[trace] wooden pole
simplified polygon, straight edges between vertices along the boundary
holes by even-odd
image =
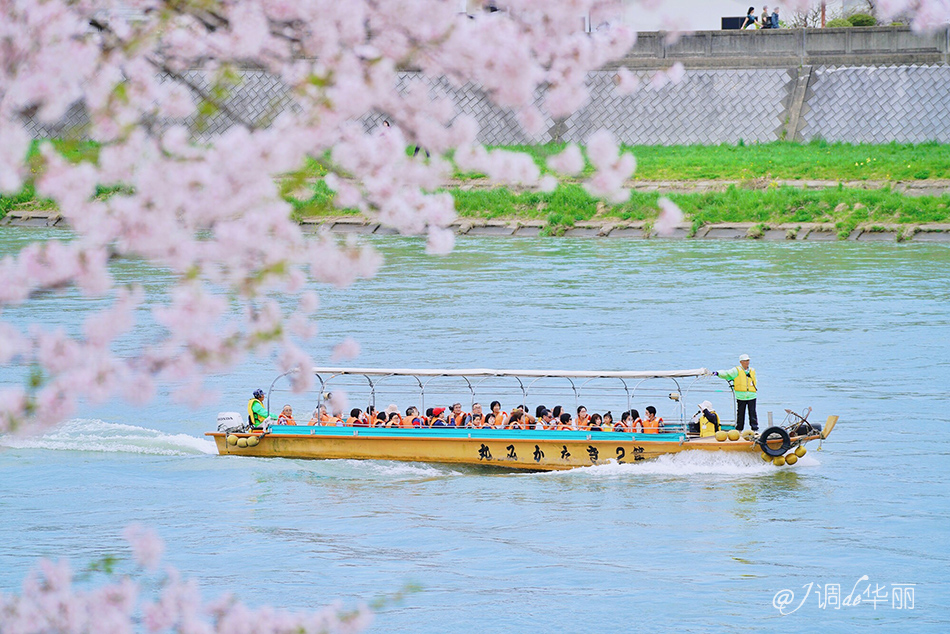
[[[826,2],[822,0],[821,5],[821,26],[823,29],[826,25]]]

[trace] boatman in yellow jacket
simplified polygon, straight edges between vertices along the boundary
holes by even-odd
[[[248,418],[249,422],[254,429],[259,429],[267,419],[277,419],[278,417],[269,413],[265,408],[263,404],[265,394],[262,389],[258,389],[253,392],[253,398],[248,401]]]
[[[746,409],[748,410],[750,426],[753,431],[758,431],[758,422],[756,410],[757,385],[755,369],[750,367],[750,358],[746,353],[739,357],[740,365],[730,369],[712,373],[731,383],[737,402],[737,410],[736,429],[741,431],[744,427]]]

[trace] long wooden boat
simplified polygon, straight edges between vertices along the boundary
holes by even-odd
[[[560,470],[609,463],[633,463],[688,451],[712,451],[758,455],[776,465],[794,464],[804,453],[807,442],[825,440],[836,424],[837,416],[829,416],[823,427],[788,409],[785,421],[754,435],[725,432],[732,427],[724,420],[721,435],[701,437],[690,428],[687,404],[707,393],[729,397],[731,411],[735,412],[733,394],[720,379],[713,379],[706,369],[646,372],[559,372],[515,370],[445,370],[313,368],[320,385],[317,407],[324,400],[324,391],[344,377],[356,377],[368,387],[368,397],[373,405],[385,383],[401,376],[416,384],[424,408],[427,389],[431,401],[434,380],[460,379],[472,397],[472,402],[488,380],[512,379],[518,383],[514,392],[527,402],[542,380],[563,380],[570,385],[574,399],[605,397],[613,389],[617,398],[624,396],[628,407],[640,394],[649,393],[654,399],[664,395],[677,415],[666,418],[660,433],[459,428],[447,427],[404,428],[349,426],[270,425],[263,430],[220,430],[206,433],[215,440],[220,455],[324,459],[393,460],[495,466],[509,469]],[[279,376],[268,395],[268,407]],[[617,388],[604,388],[604,382],[612,382]]]

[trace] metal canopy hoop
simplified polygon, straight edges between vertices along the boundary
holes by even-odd
[[[474,377],[556,378],[560,377],[580,379],[603,378],[637,379],[697,377],[711,374],[706,368],[668,371],[555,371],[533,370],[452,369],[401,369],[313,367],[313,373],[329,373],[337,375],[395,375],[419,377],[451,376]]]

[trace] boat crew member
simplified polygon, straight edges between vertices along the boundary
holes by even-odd
[[[643,433],[655,434],[660,432],[661,426],[664,419],[656,417],[656,408],[653,406],[647,406],[646,408],[647,418],[642,420],[642,425]]]
[[[710,401],[706,400],[698,406],[700,411],[698,422],[700,437],[705,437],[714,436],[716,432],[720,430],[720,424],[718,415],[715,411]]]
[[[257,429],[261,428],[264,423],[267,419],[272,419],[276,420],[279,417],[269,413],[264,407],[263,403],[264,399],[264,392],[260,389],[256,389],[253,393],[253,398],[249,400],[247,407],[248,415],[248,420],[251,426]]]
[[[756,410],[757,386],[755,369],[750,367],[750,358],[746,353],[739,357],[740,364],[730,369],[712,373],[731,383],[734,391],[737,403],[737,410],[736,429],[742,431],[744,427],[746,410],[748,410],[750,426],[753,431],[758,431],[758,422]]]

